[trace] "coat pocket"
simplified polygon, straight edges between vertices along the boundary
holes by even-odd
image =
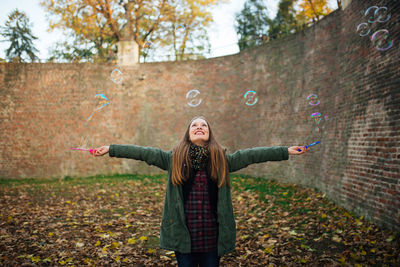
[[[190,251],[190,236],[186,226],[178,222],[170,223],[169,222],[163,222],[161,227],[160,240],[161,247],[170,249],[171,250],[176,250],[181,252],[188,253],[184,251]]]

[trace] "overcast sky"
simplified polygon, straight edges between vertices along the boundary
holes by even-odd
[[[51,46],[58,41],[63,39],[63,34],[59,31],[48,32],[48,23],[44,9],[39,4],[41,0],[0,0],[1,5],[0,12],[0,25],[4,26],[9,14],[16,8],[26,13],[33,24],[32,30],[34,35],[40,39],[33,41],[39,51],[39,57],[43,60],[49,57],[48,51]],[[234,27],[234,17],[243,7],[245,0],[230,0],[228,4],[222,4],[212,9],[214,22],[209,29],[209,38],[211,45],[211,57],[221,56],[238,53],[239,51],[237,44],[237,36]],[[277,6],[280,0],[264,0],[268,10],[270,17],[274,17],[277,11]],[[0,57],[5,59],[5,51],[9,46],[10,42],[0,42]],[[337,8],[336,0],[329,0],[330,5],[333,9]]]

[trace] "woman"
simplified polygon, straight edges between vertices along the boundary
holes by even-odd
[[[204,117],[195,117],[190,123],[183,138],[172,151],[166,152],[157,148],[128,145],[113,145],[100,147],[94,152],[94,156],[102,156],[109,152],[110,157],[127,158],[141,160],[168,171],[168,180],[164,205],[160,237],[160,247],[167,250],[175,251],[178,266],[219,266],[220,257],[235,250],[236,231],[230,190],[229,173],[236,171],[254,163],[273,161],[287,160],[289,155],[300,155],[307,151],[304,146],[280,147],[262,147],[240,150],[232,154],[226,154],[224,149],[218,143],[213,135],[210,125]]]

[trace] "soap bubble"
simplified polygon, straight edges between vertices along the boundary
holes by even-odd
[[[312,119],[313,117],[317,125],[317,128],[316,126],[315,131],[317,131],[318,133],[319,129],[318,126],[321,120],[321,113],[317,112],[315,114],[314,112],[311,116]]]
[[[251,91],[247,91],[244,95],[244,99],[246,100],[245,104],[249,106],[252,106],[256,104],[258,100],[258,96],[257,98],[256,93],[257,92],[249,90]]]
[[[374,13],[375,20],[378,22],[382,23],[386,22],[391,18],[391,14],[389,13],[388,15],[388,11],[387,7],[381,7],[377,9],[376,9]]]
[[[366,10],[365,15],[367,18],[369,23],[374,23],[376,19],[375,16],[375,12],[380,9],[379,8],[378,6],[372,6],[370,7]]]
[[[384,51],[390,49],[393,45],[393,40],[388,40],[389,35],[389,31],[385,29],[381,29],[376,32],[371,36],[371,40],[378,51]]]
[[[98,110],[109,104],[109,100],[107,98],[104,94],[96,94],[95,97],[96,109],[94,110]]]
[[[307,96],[307,100],[310,100],[309,104],[313,106],[316,106],[320,104],[320,102],[317,95],[315,94],[309,94],[311,95]]]
[[[195,89],[187,92],[186,96],[187,102],[188,100],[187,104],[192,107],[195,107],[199,106],[202,100],[201,98],[198,98],[196,97],[200,94],[199,90]]]
[[[121,84],[123,80],[123,76],[122,72],[118,69],[114,69],[111,73],[111,78],[114,83]]]
[[[357,26],[357,33],[361,36],[366,36],[370,33],[370,29],[367,23],[362,23]]]
[[[185,31],[183,30],[185,30],[185,26],[181,24],[177,26],[176,26],[175,30]]]
[[[95,97],[95,105],[96,105],[94,110],[90,116],[88,118],[86,122],[90,121],[93,116],[95,113],[97,111],[101,109],[109,104],[109,100],[105,96],[104,94],[96,94]]]

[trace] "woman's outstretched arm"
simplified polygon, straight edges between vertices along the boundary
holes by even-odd
[[[95,156],[102,156],[109,153],[110,157],[127,158],[144,161],[148,164],[156,166],[164,170],[167,170],[170,164],[171,160],[171,153],[162,150],[158,148],[138,146],[134,145],[117,145],[113,144],[109,146],[102,146],[96,149],[93,154]]]
[[[303,146],[297,146],[287,147],[276,146],[272,147],[258,147],[245,149],[236,151],[232,154],[228,154],[227,158],[229,166],[229,171],[232,172],[239,170],[248,166],[255,163],[260,163],[270,161],[276,161],[287,160],[289,157],[289,155],[300,155],[306,153],[309,149],[307,149]],[[300,149],[300,151],[297,150]]]

